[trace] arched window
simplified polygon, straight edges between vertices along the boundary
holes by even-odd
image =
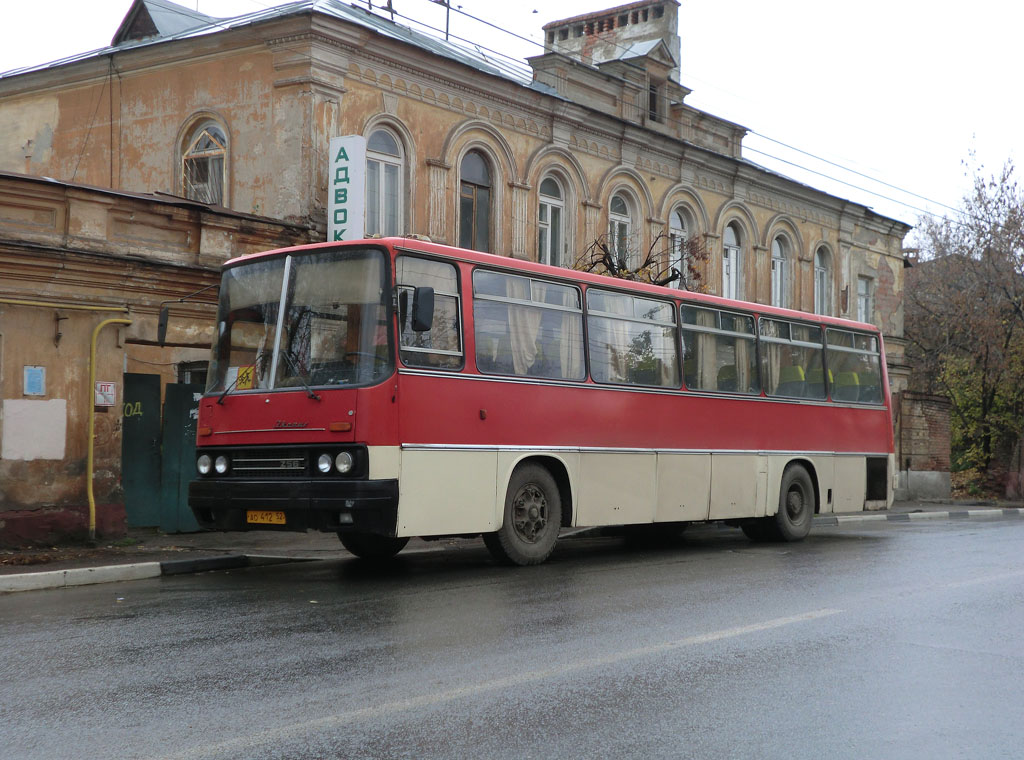
[[[822,246],[817,249],[814,259],[814,309],[817,314],[828,315],[832,313],[831,302],[831,268],[830,255],[826,247]]]
[[[788,307],[788,293],[789,287],[788,256],[789,242],[785,237],[780,235],[773,239],[771,249],[771,305],[779,307]]]
[[[199,124],[188,136],[182,150],[182,193],[185,197],[205,203],[217,205],[225,205],[225,186],[227,151],[228,147],[225,133],[219,125],[211,121],[206,121]]]
[[[677,269],[682,276],[673,282],[671,286],[682,289],[689,289],[692,284],[690,268],[694,263],[688,250],[688,243],[695,230],[689,213],[683,206],[677,206],[671,212],[669,222],[669,254],[668,267]]]
[[[491,173],[487,160],[480,152],[475,150],[465,154],[460,167],[460,196],[459,241],[461,247],[484,251],[490,250],[491,198]]]
[[[738,228],[735,223],[730,223],[725,229],[723,237],[723,252],[722,261],[723,265],[722,288],[722,293],[724,297],[737,299],[741,297],[741,238]]]
[[[394,236],[403,233],[403,151],[400,143],[390,131],[378,129],[371,133],[367,143],[366,172],[366,222],[365,231],[367,235],[379,234],[385,236]]]
[[[637,248],[634,238],[634,226],[629,199],[625,194],[620,192],[615,194],[611,199],[609,209],[609,230],[608,239],[611,248],[618,258],[630,268],[638,267],[637,254]]]
[[[553,176],[548,176],[541,183],[539,190],[538,235],[538,261],[557,266],[570,266],[571,262],[567,261],[567,250],[564,223],[564,194],[561,184]]]

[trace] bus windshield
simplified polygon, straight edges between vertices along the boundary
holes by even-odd
[[[216,337],[213,347],[207,393],[301,388],[311,386],[366,385],[378,382],[390,374],[394,365],[388,320],[385,254],[378,249],[346,249],[303,253],[240,264],[225,271],[222,281]]]

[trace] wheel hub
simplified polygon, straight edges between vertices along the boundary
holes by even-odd
[[[532,484],[527,484],[520,489],[513,502],[513,523],[516,533],[525,541],[529,543],[535,543],[543,532],[547,522],[547,503],[545,497],[538,487]]]

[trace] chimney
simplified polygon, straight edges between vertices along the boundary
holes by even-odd
[[[676,67],[671,70],[670,79],[678,83],[680,75],[679,68],[681,42],[678,33],[678,14],[679,2],[675,0],[646,0],[548,23],[544,27],[545,53],[556,52],[592,65],[624,58],[641,43],[664,40],[676,62]]]

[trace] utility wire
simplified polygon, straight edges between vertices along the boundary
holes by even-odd
[[[848,167],[748,128],[748,133],[840,170],[865,179],[909,196],[959,214],[962,210],[956,208]],[[750,151],[793,167],[836,182],[868,194],[874,197],[891,202],[912,210],[929,216],[938,217],[936,213],[919,207],[912,204],[851,183],[767,152],[744,146],[743,150]],[[546,50],[545,45],[459,8],[447,6],[458,14],[522,41]],[[629,50],[628,46],[610,41],[604,43],[623,52]],[[665,114],[665,122],[679,126],[684,126],[680,120],[672,118]]]
[[[917,199],[961,215],[962,210],[853,169],[754,130],[746,129],[750,134],[814,160]],[[870,189],[852,183],[774,154],[744,145],[743,151],[753,153],[837,183],[928,216],[940,218],[936,213]],[[531,70],[522,60],[448,32],[448,37],[466,44],[497,68],[526,79],[530,78]],[[249,37],[255,41],[264,42],[261,37],[234,23],[239,16],[221,19],[182,8],[180,13],[194,18],[210,27],[226,31],[233,30]],[[427,23],[400,13],[379,0],[376,7],[369,1],[367,12],[379,18],[387,18],[372,11],[378,10],[399,18],[418,28],[432,32],[440,43],[444,31]],[[450,11],[528,44],[545,49],[545,45],[457,7],[446,5]],[[254,0],[247,1],[267,11],[282,4],[270,5]],[[683,126],[683,121],[664,115],[663,122],[677,126]],[[608,42],[621,51],[629,50],[627,46]],[[487,59],[483,52],[493,55],[497,60]],[[297,48],[283,45],[294,52],[302,52]],[[115,49],[108,49],[109,54],[119,52]],[[447,5],[426,0],[432,4]],[[204,30],[197,28],[194,32],[199,33]]]

